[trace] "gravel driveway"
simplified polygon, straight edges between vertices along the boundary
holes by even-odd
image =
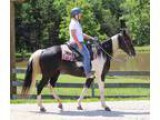
[[[84,109],[83,111],[80,111],[76,109],[77,105],[76,103],[64,103],[63,105],[64,109],[65,110],[61,111],[57,108],[57,104],[55,103],[44,104],[44,105],[47,110],[47,112],[43,113],[39,112],[39,109],[36,104],[11,104],[11,120],[149,120],[149,101],[115,101],[113,102],[107,102],[108,106],[110,106],[110,107],[112,111],[111,112],[107,112],[102,109],[100,102],[92,102],[84,103],[82,104]]]

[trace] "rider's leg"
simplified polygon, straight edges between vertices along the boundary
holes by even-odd
[[[82,43],[82,47],[83,46],[81,51],[80,51],[83,57],[83,62],[85,74],[87,78],[93,78],[93,76],[91,70],[90,58],[90,54],[88,48],[86,47],[87,46]]]
[[[78,46],[76,45],[78,44],[73,44],[72,47],[76,49],[80,52],[83,57],[83,61],[81,62],[83,62],[84,70],[86,77],[87,78],[94,78],[93,73],[91,71],[91,66],[90,57],[91,59],[89,51],[85,44],[81,42],[80,44],[82,45],[82,50],[79,50]]]

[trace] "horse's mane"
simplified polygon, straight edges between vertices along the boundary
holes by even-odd
[[[108,39],[101,42],[101,46],[108,54],[112,55],[113,51],[112,50],[112,42],[111,38]]]

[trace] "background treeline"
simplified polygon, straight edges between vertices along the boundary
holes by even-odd
[[[83,28],[84,32],[89,34],[93,36],[98,36],[100,40],[104,40],[110,37],[118,32],[120,27],[119,19],[125,19],[128,28],[131,34],[134,41],[134,44],[140,46],[145,45],[149,45],[150,31],[150,24],[149,11],[150,5],[149,0],[29,0],[22,4],[17,3],[16,6],[16,51],[19,52],[24,51],[32,52],[37,49],[41,48],[45,48],[57,44],[61,44],[69,40],[69,32],[68,28],[70,20],[70,11],[73,7],[80,6],[83,10],[83,20],[81,21]]]

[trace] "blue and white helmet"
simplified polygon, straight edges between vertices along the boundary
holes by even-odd
[[[71,12],[71,17],[75,17],[74,16],[79,14],[83,12],[82,11],[80,8],[76,7],[72,9]]]

